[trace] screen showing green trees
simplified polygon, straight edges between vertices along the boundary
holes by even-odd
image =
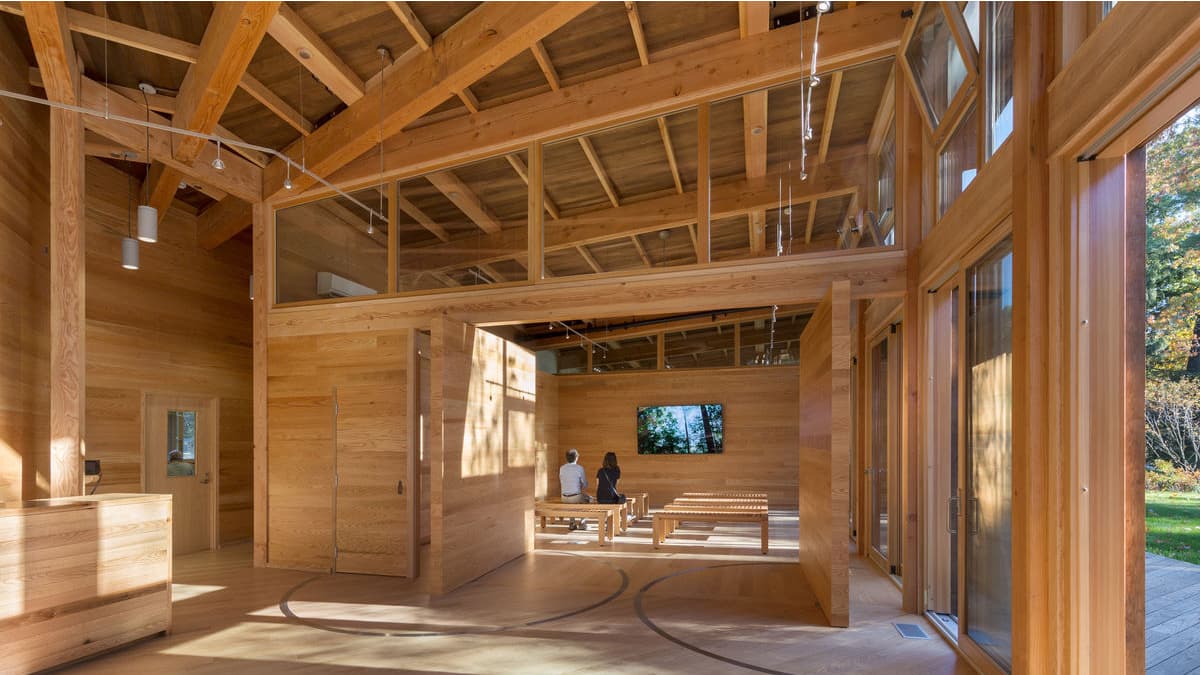
[[[706,454],[723,452],[723,406],[719,404],[638,407],[638,454]]]

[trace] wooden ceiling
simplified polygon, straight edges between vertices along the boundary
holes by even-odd
[[[366,212],[343,199],[291,211],[302,222],[284,252],[300,274],[309,267],[379,279],[377,265],[386,266],[386,232],[399,238],[401,289],[432,288],[523,279],[527,198],[525,153],[517,152],[398,183],[399,219],[372,237],[347,236],[337,228],[366,228]],[[333,120],[373,87],[389,61],[381,57],[378,46],[399,62],[426,49],[481,6],[470,2],[291,2],[280,6],[221,115],[216,132],[282,150]],[[615,234],[548,248],[544,265],[550,277],[695,263],[695,231],[686,224],[648,217],[695,195],[697,184],[697,112],[693,109],[549,144],[545,148],[546,237],[586,223],[623,223]],[[422,127],[740,39],[791,21],[813,3],[742,3],[604,2],[595,4],[409,123],[405,129]],[[862,209],[847,193],[829,194],[799,182],[801,84],[793,84],[712,104],[709,149],[714,196],[711,255],[715,261],[775,254],[778,235],[785,253],[834,248],[852,207]],[[148,81],[160,91],[149,107],[168,119],[211,18],[215,17],[213,3],[67,2],[74,45],[86,76],[143,105],[136,85]],[[891,58],[828,74],[812,98],[809,166],[862,157],[894,71]],[[746,180],[775,176],[782,199],[722,210],[716,203],[722,185],[735,197]],[[203,214],[222,194],[192,179],[175,196]],[[0,2],[4,20],[19,37],[32,66],[37,64],[16,2]],[[121,147],[89,133],[95,155],[112,157]],[[377,205],[380,191],[367,189],[360,198]],[[262,167],[268,158],[247,151],[247,160]],[[834,3],[834,14],[854,3]],[[799,195],[788,208],[788,190]]]

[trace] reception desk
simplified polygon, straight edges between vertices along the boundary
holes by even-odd
[[[169,631],[171,619],[172,507],[170,495],[109,494],[0,504],[0,673],[29,673],[80,659],[139,639]]]

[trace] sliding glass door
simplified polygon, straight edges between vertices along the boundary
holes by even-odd
[[[925,607],[947,632],[955,636],[958,632],[961,493],[959,382],[960,356],[959,304],[961,300],[958,282],[953,281],[928,294],[926,334],[926,378],[924,399],[931,403],[925,407],[925,483],[928,487],[925,505],[925,540],[926,544]]]
[[[1012,487],[1012,362],[1013,259],[1011,241],[1005,241],[971,268],[967,273],[968,309],[966,344],[966,497],[964,505],[965,531],[965,635],[1006,669],[1012,668],[1012,548],[1011,525]]]

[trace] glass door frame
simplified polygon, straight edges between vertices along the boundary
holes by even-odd
[[[902,518],[894,516],[903,512],[902,417],[904,408],[903,359],[903,316],[899,306],[866,341],[865,383],[866,417],[868,423],[864,425],[864,484],[866,516],[858,526],[860,531],[865,529],[865,549],[868,557],[885,573],[894,578],[903,578],[902,544],[903,538]],[[887,542],[876,541],[877,514],[875,486],[880,468],[875,463],[875,352],[882,344],[888,350],[884,385],[886,389],[884,394],[886,447],[884,452],[885,462],[886,511],[888,519]],[[877,549],[880,543],[886,543],[886,554]]]

